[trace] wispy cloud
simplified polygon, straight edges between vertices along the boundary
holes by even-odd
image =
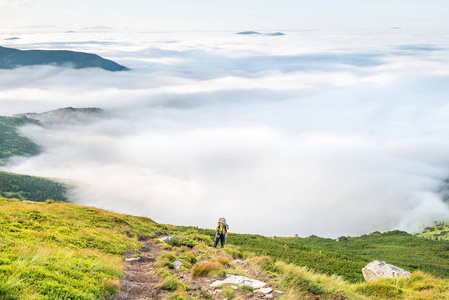
[[[0,0],[0,7],[3,6],[16,7],[29,4],[30,2],[31,4],[31,0]]]

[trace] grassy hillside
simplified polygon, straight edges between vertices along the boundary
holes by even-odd
[[[276,238],[253,235],[229,234],[229,242],[240,247],[245,250],[261,255],[267,255],[275,259],[294,264],[304,266],[329,275],[336,274],[351,282],[359,282],[363,280],[361,270],[365,265],[374,260],[383,260],[413,272],[419,270],[440,277],[449,278],[449,242],[428,240],[399,231],[383,233],[376,233],[359,237],[342,238],[340,242],[334,240],[316,237],[304,238]],[[204,234],[212,234],[212,231],[200,230]]]
[[[39,146],[27,138],[21,135],[18,130],[18,127],[29,124],[36,124],[37,122],[33,120],[26,118],[4,117],[0,117],[0,165],[4,165],[7,159],[13,156],[31,156],[39,154],[40,151]]]
[[[64,185],[48,179],[31,176],[10,173],[4,172],[0,172],[0,196],[7,198],[16,198],[22,200],[30,200],[40,202],[50,199],[57,201],[68,201],[67,196],[66,198],[67,187]]]
[[[336,246],[341,252],[339,257],[336,248],[318,250],[327,240],[313,242],[286,238],[266,238],[259,236],[231,234],[228,241],[241,246],[229,245],[225,248],[228,259],[213,258],[218,254],[207,247],[211,244],[211,235],[205,234],[211,232],[194,228],[158,224],[148,218],[125,215],[69,203],[57,203],[50,201],[42,203],[21,202],[17,200],[0,198],[0,299],[108,299],[118,290],[125,266],[122,254],[140,251],[141,242],[162,234],[169,234],[178,238],[169,245],[163,244],[168,252],[157,259],[162,288],[169,284],[175,290],[170,295],[171,299],[212,299],[208,298],[194,298],[188,293],[189,289],[185,284],[179,284],[178,280],[186,280],[185,276],[175,270],[170,262],[176,258],[184,262],[192,276],[207,276],[218,277],[231,271],[245,274],[246,270],[235,270],[232,266],[222,267],[216,262],[239,258],[245,260],[245,264],[254,265],[271,276],[273,283],[286,293],[283,299],[449,299],[449,279],[440,279],[418,272],[409,279],[393,280],[365,283],[361,281],[352,283],[343,277],[331,276],[319,271],[322,265],[320,261],[341,266],[354,260],[356,264],[365,259],[360,253],[351,254],[364,239],[366,249],[378,247],[391,254],[396,251],[398,262],[407,263],[410,258],[399,250],[406,246],[400,237],[409,237],[416,245],[409,245],[409,252],[420,251],[433,265],[438,260],[443,267],[447,262],[447,243],[432,241],[404,235],[380,235],[377,239],[355,238],[351,247]],[[298,262],[298,257],[313,257],[313,253],[320,253],[315,262],[317,267],[312,264],[308,268]],[[421,240],[427,243],[428,247],[417,248]],[[283,254],[275,251],[282,244]],[[254,255],[262,252],[269,256]],[[449,277],[449,273],[444,273],[442,277]]]
[[[117,291],[117,280],[123,272],[123,264],[120,255],[128,251],[139,251],[139,239],[146,239],[165,229],[164,227],[155,223],[151,219],[120,215],[97,209],[64,203],[24,203],[19,201],[0,199],[0,299],[7,299],[85,299],[105,299]]]

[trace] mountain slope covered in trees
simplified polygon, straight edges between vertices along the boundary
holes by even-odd
[[[95,54],[63,50],[21,50],[12,48],[0,47],[0,69],[11,69],[23,66],[44,65],[69,66],[76,69],[87,68],[100,68],[109,71],[125,71],[129,69],[110,60],[101,57]]]
[[[21,200],[42,201],[49,199],[60,201],[68,201],[66,194],[67,190],[66,186],[53,180],[31,176],[10,173],[0,171],[0,196],[7,198],[16,198]],[[40,125],[39,121],[24,116],[18,117],[0,117],[0,166],[6,164],[9,159],[15,156],[23,156],[27,157],[38,155],[41,150],[39,146],[31,140],[21,134],[20,127],[27,125]]]

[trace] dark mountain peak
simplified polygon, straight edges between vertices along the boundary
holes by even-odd
[[[235,34],[246,35],[251,35],[260,34],[259,32],[253,31],[242,31],[244,32],[239,32]]]
[[[23,66],[41,65],[45,65],[68,66],[76,69],[87,68],[101,68],[108,71],[125,71],[129,70],[127,67],[120,65],[113,61],[103,58],[98,55],[89,53],[64,50],[21,50],[12,48],[0,47],[0,69],[11,69]]]
[[[280,32],[275,32],[271,33],[267,33],[266,35],[271,36],[281,36],[286,35],[284,33]]]

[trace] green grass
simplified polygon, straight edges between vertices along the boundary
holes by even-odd
[[[375,260],[382,260],[410,271],[416,271],[420,270],[433,275],[448,278],[449,276],[449,251],[445,250],[444,246],[449,246],[449,242],[444,242],[428,240],[399,231],[393,231],[384,233],[375,233],[358,237],[348,237],[348,241],[337,242],[331,239],[315,238],[302,239],[296,238],[281,238],[281,240],[286,240],[303,244],[315,249],[326,249],[335,253],[344,255],[348,255],[370,261]]]
[[[128,252],[139,253],[142,241],[167,233],[178,238],[174,245],[162,244],[168,251],[159,256],[160,267],[164,269],[162,285],[176,297],[185,295],[189,288],[173,277],[177,270],[169,269],[171,262],[175,259],[182,261],[184,267],[194,276],[221,276],[235,269],[230,260],[235,258],[244,259],[249,257],[266,272],[273,275],[284,290],[307,299],[319,296],[323,299],[337,299],[340,294],[352,295],[350,299],[372,299],[394,297],[404,299],[415,293],[424,293],[422,299],[433,299],[439,293],[447,296],[449,287],[447,278],[449,248],[447,242],[425,239],[400,232],[380,234],[351,238],[343,242],[319,238],[271,238],[254,235],[229,234],[228,244],[224,251],[209,248],[213,232],[196,228],[157,224],[149,218],[125,215],[70,203],[42,202],[23,202],[13,199],[0,198],[0,299],[107,299],[118,290],[124,266],[122,255]],[[437,278],[418,272],[414,281],[388,281],[377,284],[365,283],[360,279],[361,269],[366,263],[374,259],[383,260],[407,269],[426,269],[436,274]],[[270,257],[254,258],[254,254],[265,254]],[[229,258],[220,255],[226,254]]]
[[[222,292],[220,293],[228,298],[233,299],[235,295],[235,293],[233,289],[231,288],[226,288],[221,291]]]
[[[123,273],[123,264],[121,255],[128,251],[138,252],[140,248],[140,240],[148,239],[159,233],[165,232],[168,227],[155,223],[151,219],[117,214],[94,208],[65,203],[26,203],[15,200],[0,198],[0,283],[0,298],[9,299],[106,299],[116,291],[119,285],[118,280]]]
[[[395,231],[382,234],[376,233],[359,237],[348,237],[346,241],[337,242],[332,239],[315,237],[307,238],[298,238],[266,237],[257,235],[237,234],[229,233],[227,242],[240,247],[244,250],[261,256],[266,255],[275,259],[300,266],[304,266],[329,275],[336,274],[351,282],[355,283],[364,281],[361,269],[373,260],[382,260],[410,271],[422,271],[440,277],[449,278],[449,242],[425,239],[403,232]],[[204,234],[213,234],[213,230],[198,230]]]
[[[340,277],[321,274],[307,268],[285,263],[280,261],[267,265],[267,260],[262,258],[255,258],[254,261],[263,260],[262,264],[258,263],[263,270],[267,270],[267,266],[271,270],[275,269],[272,273],[275,277],[281,288],[286,292],[283,299],[287,300],[292,299],[301,299],[305,300],[310,299],[349,299],[354,300],[361,299],[384,299],[388,300],[393,299],[422,300],[449,299],[449,280],[435,278],[430,275],[419,272],[415,272],[408,278],[404,278],[384,279],[359,283],[351,283],[346,281]]]

